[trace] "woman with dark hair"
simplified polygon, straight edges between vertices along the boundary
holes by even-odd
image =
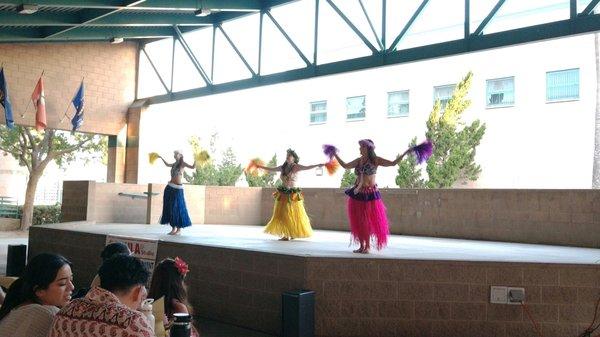
[[[179,235],[181,229],[192,225],[185,202],[182,181],[183,172],[185,168],[196,169],[196,162],[192,165],[187,164],[184,160],[181,151],[176,150],[174,153],[175,162],[171,164],[166,162],[164,158],[157,156],[163,161],[166,166],[171,167],[171,179],[165,189],[163,197],[163,208],[160,223],[163,224],[168,224],[173,228],[167,235]]]
[[[114,256],[120,254],[131,255],[131,252],[126,244],[121,242],[114,242],[105,246],[100,255],[103,262],[104,262]],[[96,286],[100,286],[100,279],[98,275],[96,275],[91,284],[90,289]],[[83,297],[87,292],[88,288],[84,293],[76,297]]]
[[[185,277],[189,270],[187,263],[178,257],[174,259],[166,258],[157,264],[153,272],[150,289],[147,297],[156,300],[164,297],[164,312],[166,317],[163,318],[166,328],[169,328],[174,319],[174,314],[181,313],[192,314],[190,306],[188,302],[186,287],[184,281]],[[197,332],[194,328],[191,336],[198,336]],[[156,319],[160,319],[158,316]]]
[[[283,184],[277,187],[277,192],[274,193],[275,203],[272,217],[266,226],[264,231],[270,234],[280,236],[282,241],[287,241],[296,238],[304,238],[312,235],[312,230],[309,218],[305,210],[303,200],[303,195],[300,188],[295,187],[297,172],[323,166],[326,164],[320,164],[305,166],[299,164],[299,158],[293,149],[287,149],[286,161],[281,166],[275,167],[268,167],[261,165],[256,165],[257,168],[269,171],[280,172],[280,179]]]
[[[34,257],[27,265],[21,277],[12,283],[8,291],[4,302],[0,310],[0,336],[23,337],[46,337],[50,330],[53,318],[60,309],[70,301],[73,289],[72,276],[70,262],[60,255],[50,254],[41,254]]]
[[[396,166],[410,150],[409,149],[392,161],[378,157],[375,152],[375,146],[372,140],[368,139],[359,140],[360,152],[360,157],[348,163],[344,162],[335,152],[334,156],[345,170],[353,168],[357,177],[354,186],[344,191],[348,196],[347,211],[350,224],[352,237],[353,241],[360,244],[360,248],[354,251],[356,253],[369,253],[371,240],[374,241],[378,250],[386,246],[389,233],[389,227],[385,207],[375,181],[378,166]]]

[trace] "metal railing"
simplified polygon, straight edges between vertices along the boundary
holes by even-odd
[[[13,218],[17,219],[20,218],[20,213],[18,205],[15,199],[10,197],[2,196],[0,196],[0,217],[7,218]]]

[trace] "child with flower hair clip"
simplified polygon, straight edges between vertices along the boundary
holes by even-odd
[[[164,320],[166,329],[170,328],[174,318],[174,314],[179,313],[186,313],[192,315],[192,309],[188,302],[187,290],[184,281],[186,275],[189,271],[187,263],[177,256],[175,259],[170,258],[166,258],[156,265],[153,274],[148,298],[159,299],[164,297],[164,311],[165,315]],[[192,337],[198,337],[199,335],[196,329],[192,328]]]

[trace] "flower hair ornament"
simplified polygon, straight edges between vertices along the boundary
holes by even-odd
[[[359,141],[359,145],[371,149],[375,149],[375,147],[374,142],[370,139],[363,139]]]
[[[180,274],[183,276],[184,276],[189,272],[189,268],[187,263],[185,261],[178,257],[176,257],[174,261],[175,261],[175,266]]]

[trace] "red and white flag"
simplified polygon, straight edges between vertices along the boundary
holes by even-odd
[[[43,82],[42,77],[40,77],[34,90],[31,96],[32,101],[36,109],[36,128],[39,132],[47,127],[46,117],[45,100]]]

